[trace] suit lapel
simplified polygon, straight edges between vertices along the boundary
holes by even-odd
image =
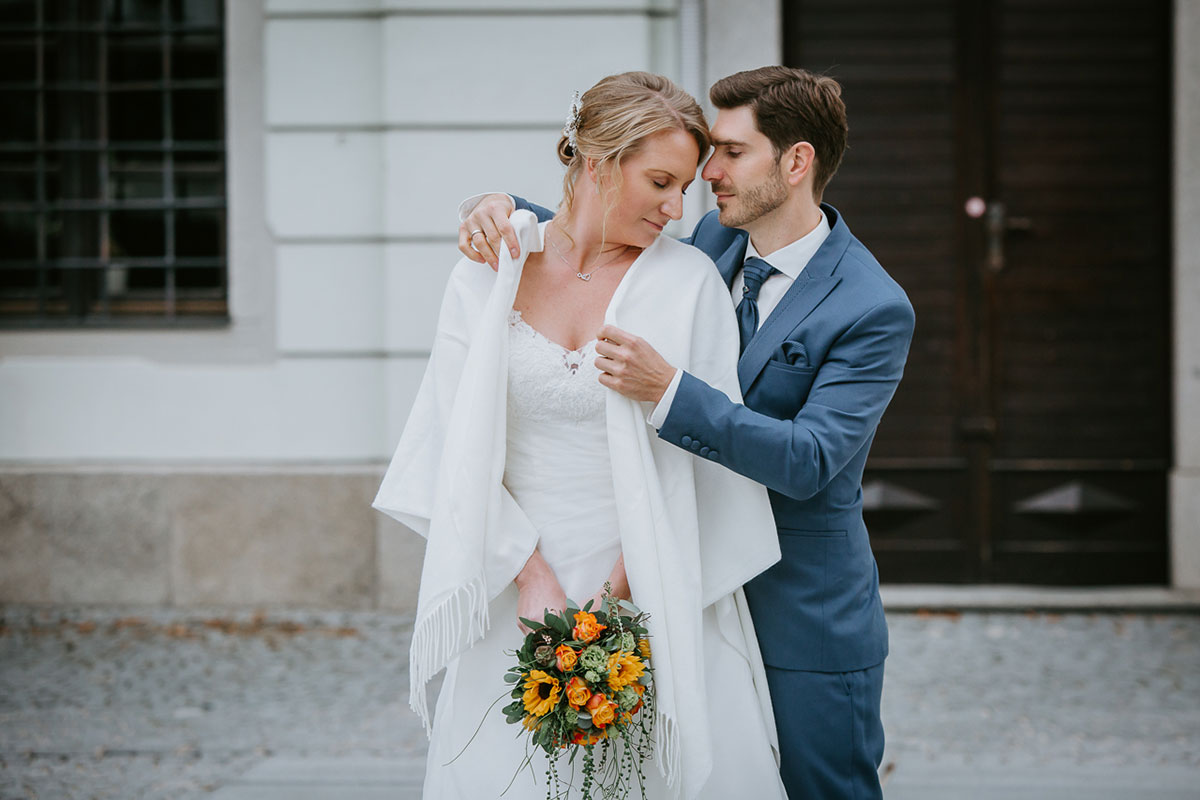
[[[840,216],[832,206],[822,204],[822,208],[832,225],[831,232],[777,306],[752,337],[739,361],[738,369],[739,381],[743,394],[747,392],[782,340],[814,310],[842,279],[832,274],[852,239],[849,231]]]
[[[735,237],[731,243],[715,262],[727,286],[731,288],[734,278],[744,262],[746,249],[749,236],[743,232],[739,232],[741,235]]]

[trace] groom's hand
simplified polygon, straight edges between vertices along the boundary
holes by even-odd
[[[611,325],[604,325],[598,334],[596,367],[602,371],[599,380],[603,385],[631,399],[658,403],[670,385],[676,371],[659,353],[644,340]]]
[[[478,263],[486,263],[494,269],[498,269],[498,254],[502,243],[507,245],[513,258],[519,257],[520,251],[516,234],[508,218],[514,209],[511,197],[506,194],[489,194],[482,199],[460,225],[458,247],[466,257]]]

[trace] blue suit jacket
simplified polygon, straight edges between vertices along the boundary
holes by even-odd
[[[863,669],[881,662],[888,652],[887,630],[878,590],[878,573],[862,514],[862,473],[876,429],[902,375],[914,327],[914,311],[904,292],[854,236],[833,206],[821,205],[832,231],[776,308],[761,325],[741,357],[738,370],[745,404],[733,404],[725,395],[685,372],[659,437],[767,485],[780,537],[782,560],[745,586],[765,663],[785,669],[840,672]],[[720,225],[715,211],[703,217],[687,241],[710,255],[729,285],[744,261],[748,233]],[[518,208],[531,208],[545,220],[551,213],[517,198]]]

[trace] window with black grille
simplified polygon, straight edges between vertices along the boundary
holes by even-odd
[[[223,0],[0,0],[0,328],[167,326],[221,324],[227,320]]]

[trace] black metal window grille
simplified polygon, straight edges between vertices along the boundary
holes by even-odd
[[[0,328],[175,326],[223,324],[228,318],[227,303],[223,0],[0,0]]]

